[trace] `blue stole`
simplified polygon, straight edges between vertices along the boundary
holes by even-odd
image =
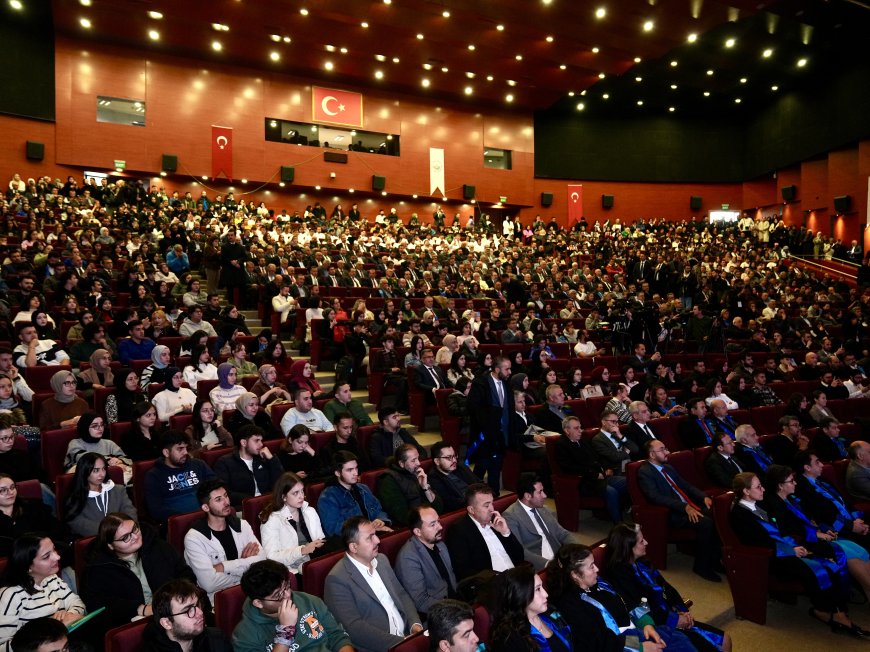
[[[749,452],[762,470],[766,471],[773,462],[771,458],[759,446],[757,450],[753,447],[745,446],[745,450]]]
[[[561,620],[561,615],[557,612],[553,612],[550,616],[543,614],[540,615],[541,620],[545,622],[553,634],[559,638],[567,650],[573,650],[573,645],[570,638],[571,628]],[[531,635],[538,644],[538,648],[540,652],[550,652],[551,649],[548,641],[541,632],[534,627],[530,625]]]
[[[716,424],[731,436],[732,439],[736,439],[735,438],[736,425],[733,423],[733,419],[729,416],[726,418],[729,420],[717,419],[715,420]]]
[[[841,437],[835,437],[831,439],[835,444],[842,458],[847,458],[848,454],[845,446]]]
[[[837,520],[831,524],[831,530],[838,532],[851,522],[853,519],[862,517],[860,512],[850,513],[842,499],[835,489],[819,478],[809,481],[810,486],[818,493],[833,503],[837,510],[838,514]]]
[[[608,629],[618,636],[622,634],[620,628],[615,619],[605,606],[598,601],[585,591],[581,591],[581,600],[585,601],[599,610]],[[598,586],[616,596],[616,592],[603,581],[599,579]]]
[[[815,576],[820,589],[826,590],[832,587],[831,575],[844,577],[846,569],[846,558],[842,550],[834,547],[835,560],[805,557],[798,559],[808,566]],[[774,523],[766,521],[756,516],[760,524],[766,531],[775,544],[775,557],[795,557],[794,547],[799,545],[793,538],[783,535]]]

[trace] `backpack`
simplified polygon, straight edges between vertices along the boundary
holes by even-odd
[[[354,361],[353,356],[345,355],[338,360],[335,366],[335,379],[336,383],[341,383],[352,382],[354,370]]]

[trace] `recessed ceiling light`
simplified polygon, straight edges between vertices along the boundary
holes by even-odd
[[[474,44],[469,44],[468,46],[468,50],[473,51],[477,48],[476,47]]]
[[[496,27],[497,31],[503,31],[505,30],[505,26],[502,24],[498,24]]]
[[[493,75],[487,75],[486,79],[488,80],[486,81],[492,82],[494,79]]]
[[[418,40],[422,40],[424,39],[424,35],[422,33],[418,33],[416,36],[416,37]]]
[[[369,27],[369,23],[364,21],[361,23],[361,27],[363,28],[367,28]]]
[[[426,70],[430,70],[432,69],[432,65],[429,63],[425,63],[424,62],[423,67]]]
[[[734,38],[728,38],[725,42],[725,47],[728,48],[732,48],[736,43],[736,39]]]
[[[654,28],[654,23],[652,20],[648,20],[643,23],[643,31],[648,32],[652,31]]]
[[[430,86],[430,82],[429,79],[425,78],[424,77],[421,81],[421,85],[425,88],[427,88]]]
[[[281,40],[281,36],[277,34],[271,34],[270,37],[271,40],[275,42],[280,42]]]
[[[708,76],[712,76],[714,74],[714,70],[710,69],[708,69],[706,73]]]
[[[709,97],[711,93],[708,91],[706,91],[703,93],[704,97]]]
[[[332,52],[336,51],[336,47],[335,46],[330,44],[327,44],[324,46],[327,52]]]
[[[375,56],[376,60],[383,62],[386,61],[386,56],[381,54],[376,54]]]
[[[568,94],[569,97],[573,97],[575,96],[575,92],[573,91],[569,91]]]
[[[640,81],[641,83],[643,78],[639,76],[637,76],[636,78],[635,76],[635,81],[639,83]]]
[[[774,92],[779,90],[779,87],[777,85],[773,85],[772,87],[771,85],[771,90],[774,91]]]
[[[641,63],[642,60],[641,57],[635,57],[634,60],[635,63]]]
[[[505,101],[509,103],[513,102],[514,98],[514,95],[511,94],[507,94],[505,97]]]
[[[382,196],[387,196],[388,193],[386,191],[382,191]]]
[[[596,46],[591,49],[591,52],[595,54],[596,54],[600,52],[600,48]]]
[[[670,66],[672,67],[676,67],[678,66],[678,62],[677,60],[673,60],[670,62]]]
[[[450,16],[451,15],[449,10],[445,10],[442,12],[442,16],[445,18],[449,18]]]
[[[471,79],[475,78],[475,73],[470,71],[465,73],[467,78]]]
[[[272,61],[276,62],[280,61],[280,53],[276,51],[272,51],[269,56]]]
[[[290,43],[291,41],[291,37],[287,36],[284,36],[282,40],[283,40],[284,43]]]
[[[747,83],[748,79],[744,77],[739,79],[740,83],[743,84]]]
[[[762,56],[765,58],[769,58],[771,57],[773,53],[773,49],[769,48],[767,48],[762,52]]]
[[[595,17],[599,19],[603,19],[606,15],[606,8],[602,7],[600,7],[596,9],[595,13]]]
[[[807,60],[806,58],[802,58],[797,61],[797,67],[802,67],[806,66],[807,62]]]
[[[285,187],[285,182],[279,182],[279,187]]]
[[[445,66],[441,68],[442,73],[447,73],[449,70],[449,68]]]
[[[576,109],[579,111],[583,111],[585,108],[585,104],[581,102],[576,105]]]
[[[552,2],[552,0],[542,0],[543,4],[546,5],[550,5]]]
[[[676,84],[671,84],[670,87],[672,90],[676,90],[678,87],[678,85]]]
[[[212,23],[211,25],[214,30],[217,31],[223,32],[227,32],[230,30],[229,26],[224,24],[218,23]]]
[[[79,21],[81,26],[86,29],[91,29],[92,25],[91,21],[87,18],[82,17]]]
[[[672,106],[668,108],[669,112],[675,112],[676,108]]]
[[[321,186],[320,185],[316,185],[318,186],[315,186],[315,190],[321,190]]]
[[[507,79],[507,84],[510,86],[516,86],[517,82],[514,80],[509,79],[508,81]]]
[[[698,40],[698,35],[695,33],[689,33],[687,37],[687,41],[690,43],[694,43]]]
[[[642,106],[644,102],[642,101],[644,100],[638,100],[637,103],[638,106]]]
[[[155,40],[155,41],[160,39],[160,35],[158,31],[151,29],[153,30],[149,30],[148,35],[151,40]]]
[[[521,61],[523,60],[523,56],[521,54],[517,54],[515,57],[515,58],[517,61]]]
[[[582,90],[580,94],[581,96],[585,96],[587,92],[586,90]]]
[[[222,50],[222,44],[218,41],[213,41],[212,44],[212,49],[218,52]]]
[[[607,93],[605,93],[602,95],[602,99],[608,100],[610,97],[611,96]]]
[[[326,61],[324,64],[324,68],[329,71],[332,71],[334,68],[334,64],[330,61]]]
[[[247,184],[248,180],[244,178],[240,180],[242,184]]]
[[[270,127],[274,128],[277,127],[278,124],[276,120],[271,120],[270,123]]]
[[[604,79],[606,76],[607,75],[603,72],[600,72],[598,76],[599,79]]]
[[[345,47],[341,47],[339,51],[343,54],[347,54],[348,53],[348,49]]]
[[[300,14],[304,16],[306,16],[310,13],[309,12],[306,8],[301,8],[300,10]]]
[[[80,0],[80,3],[82,6],[89,7],[92,5],[92,0]]]
[[[19,11],[23,9],[23,5],[21,1],[19,0],[9,0],[10,7],[15,10]]]
[[[203,175],[201,178],[203,180],[208,180],[208,176]]]
[[[564,64],[562,64],[559,66],[560,70],[566,70],[567,68],[568,67]]]
[[[396,64],[400,63],[400,58],[398,57],[393,57],[392,60],[392,62]]]
[[[742,102],[742,99],[738,97],[739,98],[735,98],[734,102],[738,104]]]
[[[388,5],[391,4],[392,0],[383,0],[383,3]]]
[[[375,78],[379,80],[383,79],[384,75],[383,71],[379,70],[376,70],[374,74]]]
[[[161,12],[152,10],[147,12],[149,17],[152,19],[156,20],[160,20],[163,18],[163,14]]]

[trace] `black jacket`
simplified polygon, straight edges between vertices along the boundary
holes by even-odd
[[[443,502],[445,513],[466,508],[466,503],[464,493],[459,491],[458,487],[451,482],[443,473],[434,468],[429,471],[428,476],[429,483],[436,495],[440,497]],[[468,485],[480,482],[480,479],[465,465],[460,463],[453,473],[461,481]]]
[[[94,551],[84,571],[79,592],[89,612],[105,606],[112,627],[126,623],[136,616],[138,606],[145,602],[140,581],[125,562],[103,551]],[[171,579],[187,579],[195,583],[196,577],[179,553],[168,543],[160,538],[151,526],[142,523],[141,528],[142,544],[139,553],[145,575],[153,592]]]
[[[241,459],[237,451],[223,456],[216,461],[214,468],[215,474],[227,485],[230,498],[234,506],[241,506],[242,500],[255,496],[254,479],[261,494],[265,494],[271,492],[277,480],[284,471],[278,458],[274,455],[269,461],[259,457],[253,458],[253,473],[249,470],[247,465]]]
[[[369,458],[373,469],[385,467],[387,459],[392,456],[395,452],[393,445],[393,435],[385,431],[380,425],[372,434],[369,446]],[[405,429],[400,427],[398,433],[403,443],[414,445],[417,449],[422,460],[428,457],[427,453]]]
[[[492,562],[490,554],[485,542],[477,527],[472,521],[471,516],[466,514],[452,525],[448,532],[446,543],[452,560],[457,581],[461,581],[485,570],[492,570]],[[496,532],[506,552],[515,566],[524,561],[524,549],[522,545],[512,533],[505,538]]]
[[[181,652],[181,645],[169,639],[164,628],[151,619],[145,628],[143,635],[143,652]],[[206,627],[202,633],[194,639],[191,652],[233,652],[231,642],[220,629],[213,627]]]
[[[723,457],[718,451],[713,451],[704,463],[704,470],[708,480],[715,486],[731,489],[732,481],[738,470]],[[740,468],[741,472],[750,470],[744,466],[741,459],[735,455],[732,457]]]
[[[580,476],[581,487],[588,492],[600,493],[604,491],[606,480],[597,477],[604,474],[604,469],[587,441],[582,439],[575,443],[563,434],[556,442],[556,457],[559,468],[552,471],[567,474]]]

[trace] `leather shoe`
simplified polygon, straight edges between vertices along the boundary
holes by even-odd
[[[853,624],[851,627],[832,620],[830,623],[830,628],[833,633],[846,635],[851,637],[863,639],[865,636],[862,632],[864,631]]]
[[[708,581],[717,583],[721,583],[722,579],[716,572],[711,569],[697,569],[697,568],[692,571],[700,577]]]

